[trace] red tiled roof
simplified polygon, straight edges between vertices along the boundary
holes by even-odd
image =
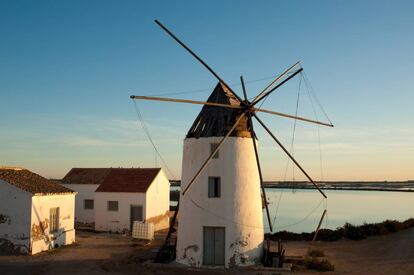
[[[18,188],[33,194],[53,194],[70,193],[74,193],[74,191],[54,182],[50,181],[45,178],[26,169],[20,168],[0,168],[0,179]]]
[[[120,192],[145,193],[161,169],[162,168],[113,168],[110,172],[105,178],[101,185],[97,188],[95,192]]]
[[[67,184],[101,184],[105,179],[110,172],[112,168],[72,168],[65,176],[62,180],[62,183]]]

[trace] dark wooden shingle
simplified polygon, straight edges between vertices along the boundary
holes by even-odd
[[[186,136],[188,138],[213,137],[221,137],[225,136],[235,123],[242,112],[240,109],[232,109],[228,108],[204,105],[202,109],[192,125]],[[240,101],[224,86],[219,82],[208,99],[207,102],[217,103],[240,106]],[[248,117],[242,119],[242,120],[230,136],[245,137],[251,137],[248,125]]]

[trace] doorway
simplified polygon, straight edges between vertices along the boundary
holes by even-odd
[[[141,205],[131,205],[130,208],[130,229],[132,232],[133,226],[133,222],[136,221],[143,221],[143,206]]]
[[[203,227],[203,265],[223,266],[225,261],[225,227]]]

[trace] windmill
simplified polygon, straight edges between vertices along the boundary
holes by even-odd
[[[163,101],[203,105],[202,110],[187,133],[184,143],[180,201],[175,212],[162,252],[168,246],[179,208],[180,212],[177,241],[174,247],[177,261],[191,266],[212,265],[228,266],[249,265],[259,262],[263,251],[262,246],[264,238],[261,197],[266,198],[264,203],[268,224],[272,233],[273,228],[269,212],[258,151],[257,139],[253,122],[257,121],[319,192],[326,198],[325,194],[279,140],[259,117],[257,113],[264,113],[326,126],[333,127],[332,123],[326,123],[294,115],[258,108],[257,105],[295,76],[301,73],[303,69],[298,61],[276,78],[252,100],[248,99],[242,75],[240,79],[243,91],[242,99],[215,71],[159,21],[155,19],[155,23],[192,55],[198,61],[218,80],[218,84],[207,101],[132,95],[132,99]]]

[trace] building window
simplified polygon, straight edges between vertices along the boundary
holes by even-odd
[[[221,195],[221,182],[220,177],[209,177],[208,184],[208,197],[211,198],[219,198]]]
[[[214,152],[218,146],[218,143],[210,143],[210,154]],[[217,151],[215,155],[214,154],[213,159],[218,159],[219,157],[219,151]]]
[[[94,209],[94,200],[90,199],[85,199],[84,202],[84,209]]]
[[[50,222],[50,233],[52,233],[58,231],[59,227],[59,207],[55,207],[57,208],[50,208],[50,216],[49,214]]]
[[[108,201],[108,211],[118,211],[118,201]]]

